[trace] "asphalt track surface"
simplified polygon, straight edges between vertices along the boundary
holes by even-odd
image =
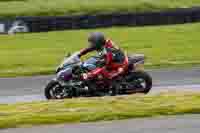
[[[39,133],[43,132],[52,133],[64,133],[68,132],[75,133],[198,133],[200,128],[200,115],[188,115],[184,116],[177,116],[154,118],[137,119],[121,121],[104,122],[92,123],[72,124],[68,124],[45,126],[41,126],[29,128],[24,128],[10,129],[0,130],[0,133]],[[41,76],[37,77],[30,77],[12,78],[8,78],[0,79],[0,103],[4,103],[27,102],[32,101],[45,100],[43,93],[43,89],[45,85],[53,76]],[[147,70],[152,76],[154,85],[151,93],[157,92],[165,90],[180,90],[185,89],[193,91],[200,91],[200,68],[195,68],[191,69],[187,69],[177,70],[173,69],[157,70]]]
[[[44,88],[48,81],[52,79],[55,76],[39,76],[35,77],[30,77],[10,78],[0,78],[0,103],[6,103],[25,102],[38,101],[45,100],[44,93]],[[153,78],[153,87],[151,92],[157,92],[167,90],[172,90],[176,89],[182,91],[180,90],[185,89],[195,91],[199,91],[200,89],[200,68],[195,68],[191,69],[180,69],[182,70],[174,69],[150,70],[147,70]]]

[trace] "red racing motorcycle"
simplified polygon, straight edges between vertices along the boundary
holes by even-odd
[[[137,93],[142,93],[147,94],[151,90],[152,86],[152,78],[148,73],[144,71],[144,62],[145,58],[144,55],[135,54],[137,55],[128,56],[128,68],[125,73],[124,73],[113,80],[112,81],[108,79],[101,74],[92,79],[88,80],[82,80],[81,77],[82,74],[87,73],[97,68],[101,63],[101,58],[97,56],[93,56],[86,60],[82,62],[77,56],[78,53],[74,53],[73,55],[66,57],[59,67],[57,68],[56,73],[56,77],[49,82],[46,86],[44,90],[45,96],[48,99],[60,99],[76,97],[89,97],[94,96],[121,95]]]

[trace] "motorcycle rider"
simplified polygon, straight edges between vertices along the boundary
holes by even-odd
[[[78,56],[80,58],[88,53],[93,51],[97,51],[99,56],[103,59],[103,65],[96,68],[96,69],[82,75],[82,79],[85,80],[91,79],[98,76],[99,75],[103,75],[103,77],[111,80],[124,72],[124,70],[128,68],[128,58],[123,51],[116,46],[110,39],[106,39],[103,33],[99,32],[93,32],[95,33],[91,33],[88,38],[89,45],[90,46],[81,50]]]

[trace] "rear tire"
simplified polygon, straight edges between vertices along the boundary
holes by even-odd
[[[141,71],[139,72],[135,72],[131,74],[132,76],[131,75],[132,79],[136,80],[139,79],[140,79],[144,80],[145,84],[145,85],[144,89],[143,87],[141,92],[139,89],[139,93],[144,93],[145,94],[149,93],[150,89],[151,91],[152,85],[152,78],[147,72]]]

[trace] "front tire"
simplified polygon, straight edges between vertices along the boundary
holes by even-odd
[[[50,81],[47,85],[44,90],[44,92],[46,99],[56,99],[52,96],[51,91],[56,85],[59,85],[57,81],[51,80],[53,81]]]
[[[52,80],[47,84],[47,85],[44,90],[45,97],[49,100],[52,99],[58,99],[71,98],[72,96],[72,94],[70,90],[69,89],[68,94],[65,89],[65,88],[62,87],[58,81]]]

